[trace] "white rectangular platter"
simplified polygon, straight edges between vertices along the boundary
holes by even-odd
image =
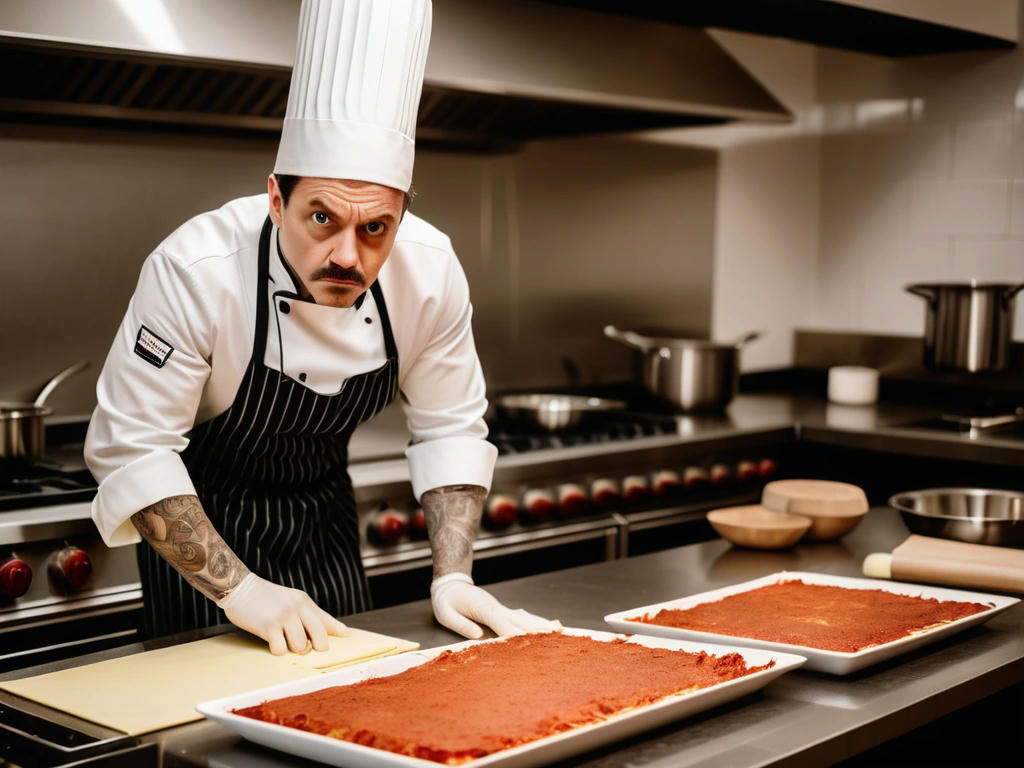
[[[775,659],[774,667],[689,693],[670,696],[648,705],[611,716],[600,722],[582,726],[464,763],[473,768],[488,766],[514,767],[544,765],[691,715],[756,691],[778,676],[803,664],[804,657],[780,652],[634,635],[627,640],[646,646],[716,654],[740,653],[748,666],[761,666]],[[256,705],[267,700],[311,692],[332,686],[349,684],[367,679],[392,675],[426,662],[446,650],[458,650],[483,642],[501,642],[501,638],[479,641],[470,641],[373,660],[314,678],[286,683],[199,704],[196,709],[202,714],[256,743],[294,755],[349,768],[437,768],[440,763],[398,754],[233,714],[230,710]],[[623,636],[607,632],[566,628],[563,633],[589,637],[599,641],[609,641]]]
[[[731,644],[801,655],[807,658],[806,669],[841,675],[848,674],[982,623],[1020,601],[1012,597],[882,580],[849,577],[807,572],[787,572],[783,571],[727,587],[655,604],[633,608],[605,616],[605,621],[617,630],[699,642]],[[950,600],[983,603],[991,606],[988,610],[947,623],[914,633],[906,637],[855,652],[841,652],[743,637],[676,628],[625,620],[664,609],[686,609],[784,580],[799,579],[809,584],[843,587],[854,589],[879,589],[895,594],[932,598],[942,601]]]

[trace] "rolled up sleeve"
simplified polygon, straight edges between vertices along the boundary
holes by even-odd
[[[409,463],[411,480],[415,497],[418,501],[423,493],[432,489],[452,485],[475,485],[490,489],[497,452],[495,447],[484,439],[465,437],[452,437],[439,439],[411,445],[406,452]]]
[[[471,324],[472,312],[467,281],[459,263],[453,256],[441,287],[440,296],[431,305],[437,309],[433,321],[421,326],[424,337],[420,352],[403,377],[402,385],[403,407],[413,443],[406,451],[414,493],[417,500],[426,490],[449,485],[477,485],[489,489],[497,456],[497,449],[486,440],[488,430],[483,417],[487,408],[486,386],[474,343]]]
[[[97,383],[97,406],[90,421],[84,452],[87,465],[100,485],[92,505],[92,519],[109,547],[135,543],[140,539],[129,518],[140,510],[170,496],[195,494],[195,489],[179,453],[188,445],[188,438],[210,370],[209,359],[214,322],[210,306],[193,275],[166,256],[154,252],[144,264],[138,284]],[[159,340],[158,355],[136,352],[141,329]],[[168,347],[172,350],[160,361]]]
[[[126,466],[116,469],[103,482],[92,504],[92,516],[107,546],[119,546],[138,542],[140,538],[135,528],[125,516],[125,510],[133,510],[128,516],[165,498],[180,495],[195,495],[195,490],[187,471],[178,453],[166,450],[158,450],[146,454]]]

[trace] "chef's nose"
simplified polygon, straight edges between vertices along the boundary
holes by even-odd
[[[358,243],[358,239],[355,232],[352,228],[346,228],[337,234],[330,256],[330,261],[335,264],[342,267],[351,268],[357,267],[359,263]]]

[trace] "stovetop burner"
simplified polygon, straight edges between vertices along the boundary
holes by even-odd
[[[641,413],[624,411],[588,414],[579,425],[567,429],[551,431],[517,420],[496,418],[489,421],[489,441],[496,445],[500,455],[523,453],[536,450],[564,448],[625,440],[676,433],[676,423],[673,417],[655,413]]]
[[[95,494],[96,484],[88,470],[69,471],[47,464],[17,465],[0,466],[0,511],[78,502],[91,500]]]

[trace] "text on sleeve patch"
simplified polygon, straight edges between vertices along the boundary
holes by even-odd
[[[163,367],[169,357],[174,350],[172,346],[142,324],[137,335],[134,351],[140,357],[156,367]]]

